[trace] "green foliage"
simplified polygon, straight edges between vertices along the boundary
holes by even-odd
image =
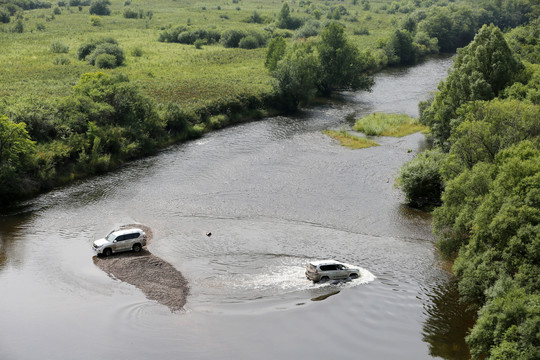
[[[95,66],[101,69],[111,69],[115,67],[116,67],[117,59],[115,56],[107,53],[101,53],[95,57]]]
[[[535,64],[540,64],[540,41],[538,40],[540,37],[540,18],[537,18],[528,25],[519,27],[513,29],[506,35],[508,43],[513,52],[520,55],[522,59]]]
[[[345,129],[341,129],[340,131],[324,130],[323,133],[334,139],[338,140],[342,146],[352,149],[362,149],[371,147],[379,145],[375,142],[366,138],[357,136],[351,134]]]
[[[69,51],[69,45],[65,44],[62,42],[57,40],[53,40],[50,45],[50,51],[53,53],[68,53]]]
[[[273,77],[277,80],[277,90],[280,101],[278,102],[284,109],[291,110],[296,110],[300,103],[306,103],[313,99],[317,91],[317,80],[320,64],[314,49],[310,44],[297,44],[289,50],[283,59],[278,62],[276,68],[272,73]]]
[[[455,60],[453,69],[445,81],[439,84],[439,90],[430,106],[424,109],[421,115],[421,120],[432,129],[432,133],[437,143],[448,149],[447,141],[453,126],[452,120],[456,118],[456,110],[462,105],[469,101],[478,100],[490,100],[499,94],[504,88],[513,83],[522,69],[522,65],[513,55],[499,29],[492,25],[483,27],[468,46],[460,50]]]
[[[92,0],[91,5],[90,3],[89,13],[92,15],[98,15],[105,16],[110,15],[111,11],[109,7],[111,4],[109,0]]]
[[[11,30],[11,32],[16,33],[23,33],[24,31],[24,25],[22,20],[20,19],[18,19],[15,23]]]
[[[271,40],[269,44],[267,49],[265,63],[265,67],[270,71],[274,71],[276,68],[279,60],[281,60],[285,54],[286,48],[286,44],[285,40],[281,37],[276,37]]]
[[[419,124],[418,120],[402,114],[373,113],[356,121],[354,128],[357,131],[362,132],[370,136],[390,136],[401,137],[420,131],[425,130],[425,126]]]
[[[288,3],[284,2],[282,7],[278,15],[276,26],[281,29],[285,29],[294,30],[298,29],[302,25],[303,21],[300,18],[294,17],[290,15],[290,9]]]
[[[6,8],[0,7],[0,23],[9,23],[11,19],[11,15],[9,11]]]
[[[82,44],[79,48],[77,54],[79,60],[86,60],[87,57],[95,50],[98,45],[106,43],[111,44],[118,44],[116,40],[112,38],[108,37],[109,38],[95,39],[91,39],[85,43]]]
[[[418,58],[418,52],[416,48],[413,44],[413,40],[411,34],[406,30],[395,30],[388,41],[385,48],[388,58],[388,65],[411,65],[416,63]]]
[[[100,63],[103,65],[111,66],[115,67],[120,65],[124,62],[125,58],[123,50],[116,44],[106,43],[102,43],[96,46],[96,47],[85,59],[89,64],[97,66],[97,58],[105,54],[109,56],[105,57],[101,57]]]
[[[439,205],[442,191],[444,187],[442,177],[439,170],[445,158],[445,154],[438,150],[429,150],[420,154],[401,168],[398,180],[399,186],[405,194],[407,204],[419,208],[429,207]]]
[[[296,31],[294,37],[296,39],[307,38],[319,35],[321,31],[321,25],[319,21],[315,20],[309,20]]]
[[[336,90],[348,90],[369,89],[373,83],[373,78],[367,75],[372,65],[372,60],[369,54],[360,54],[358,50],[346,37],[342,26],[334,22],[325,29],[321,35],[321,40],[317,47],[320,64],[320,73],[318,79],[318,89],[322,94],[327,95]]]
[[[16,168],[25,162],[25,157],[27,156],[33,151],[35,144],[31,139],[26,129],[26,125],[24,122],[16,123],[8,119],[7,116],[2,115],[0,118],[0,171],[3,172],[5,167],[11,167]]]
[[[90,22],[92,26],[98,26],[96,27],[102,26],[102,18],[98,16],[93,15],[91,16],[90,17]]]
[[[477,322],[467,339],[471,353],[475,358],[500,359],[516,359],[531,360],[540,358],[540,341],[538,337],[540,330],[540,295],[531,293],[513,283],[507,275],[499,280],[491,291],[486,305],[480,310]]]
[[[228,48],[234,48],[238,47],[240,42],[246,35],[246,33],[242,30],[234,29],[230,29],[222,32],[220,42],[222,45]]]
[[[259,47],[260,45],[258,39],[254,36],[252,34],[241,39],[239,43],[239,47],[243,49],[255,49]]]

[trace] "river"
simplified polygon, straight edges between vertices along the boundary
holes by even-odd
[[[0,345],[2,360],[37,359],[323,359],[329,357],[344,359],[467,359],[463,337],[471,319],[457,302],[455,282],[435,250],[430,215],[403,206],[403,196],[393,183],[401,165],[424,148],[424,135],[416,134],[401,138],[377,138],[381,146],[355,151],[341,147],[320,131],[351,126],[352,119],[374,112],[400,112],[417,117],[417,102],[427,98],[451,65],[450,57],[439,57],[410,68],[390,69],[377,75],[373,92],[349,92],[292,117],[276,117],[234,126],[170,148],[153,157],[128,164],[113,173],[83,181],[52,191],[11,209],[0,217]],[[147,249],[182,272],[191,285],[185,311],[171,312],[167,307],[146,298],[140,290],[101,271],[93,262],[92,242],[124,224],[141,223],[153,228],[154,239]],[[364,277],[347,283],[313,284],[305,279],[304,270],[308,260],[334,258],[362,267]]]

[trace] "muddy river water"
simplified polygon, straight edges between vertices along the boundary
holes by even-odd
[[[463,359],[468,356],[463,340],[470,319],[456,301],[455,282],[435,250],[430,215],[407,208],[393,182],[401,165],[424,147],[424,137],[420,133],[402,138],[377,138],[381,146],[355,151],[341,147],[320,131],[350,126],[352,119],[374,112],[402,112],[416,117],[418,102],[428,97],[451,64],[451,58],[441,56],[412,68],[392,69],[377,75],[373,92],[345,93],[329,102],[290,117],[277,117],[240,125],[206,135],[201,139],[169,148],[158,155],[125,166],[115,172],[59,189],[17,206],[0,216],[0,356],[1,360],[30,359],[340,359]],[[147,250],[178,269],[189,282],[190,290],[184,310],[173,312],[167,307],[146,297],[138,288],[108,275],[94,264],[91,243],[115,228],[136,222],[151,227],[154,237]],[[361,266],[364,274],[360,279],[344,283],[313,284],[305,279],[304,270],[308,260],[333,258]]]

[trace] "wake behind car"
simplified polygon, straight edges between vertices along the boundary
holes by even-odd
[[[308,279],[314,282],[343,279],[357,279],[360,275],[360,269],[353,266],[334,260],[323,260],[319,261],[312,261],[307,265],[305,274]]]
[[[126,251],[141,252],[142,247],[146,245],[147,236],[143,230],[135,228],[125,229],[111,232],[104,238],[94,241],[93,245],[93,249],[98,254],[102,254],[109,257],[111,254]]]

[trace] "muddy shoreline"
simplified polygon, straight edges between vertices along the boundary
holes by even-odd
[[[114,279],[116,279],[133,285],[142,291],[148,299],[157,301],[159,303],[166,306],[173,312],[182,310],[186,302],[189,291],[188,282],[181,273],[170,264],[162,259],[152,254],[147,249],[143,248],[139,253],[129,252],[114,254],[110,257],[98,256],[93,257],[94,264]],[[148,237],[147,242],[147,246],[153,241],[153,233],[149,227],[138,224],[131,224],[120,227],[123,228],[139,228],[146,232]]]

